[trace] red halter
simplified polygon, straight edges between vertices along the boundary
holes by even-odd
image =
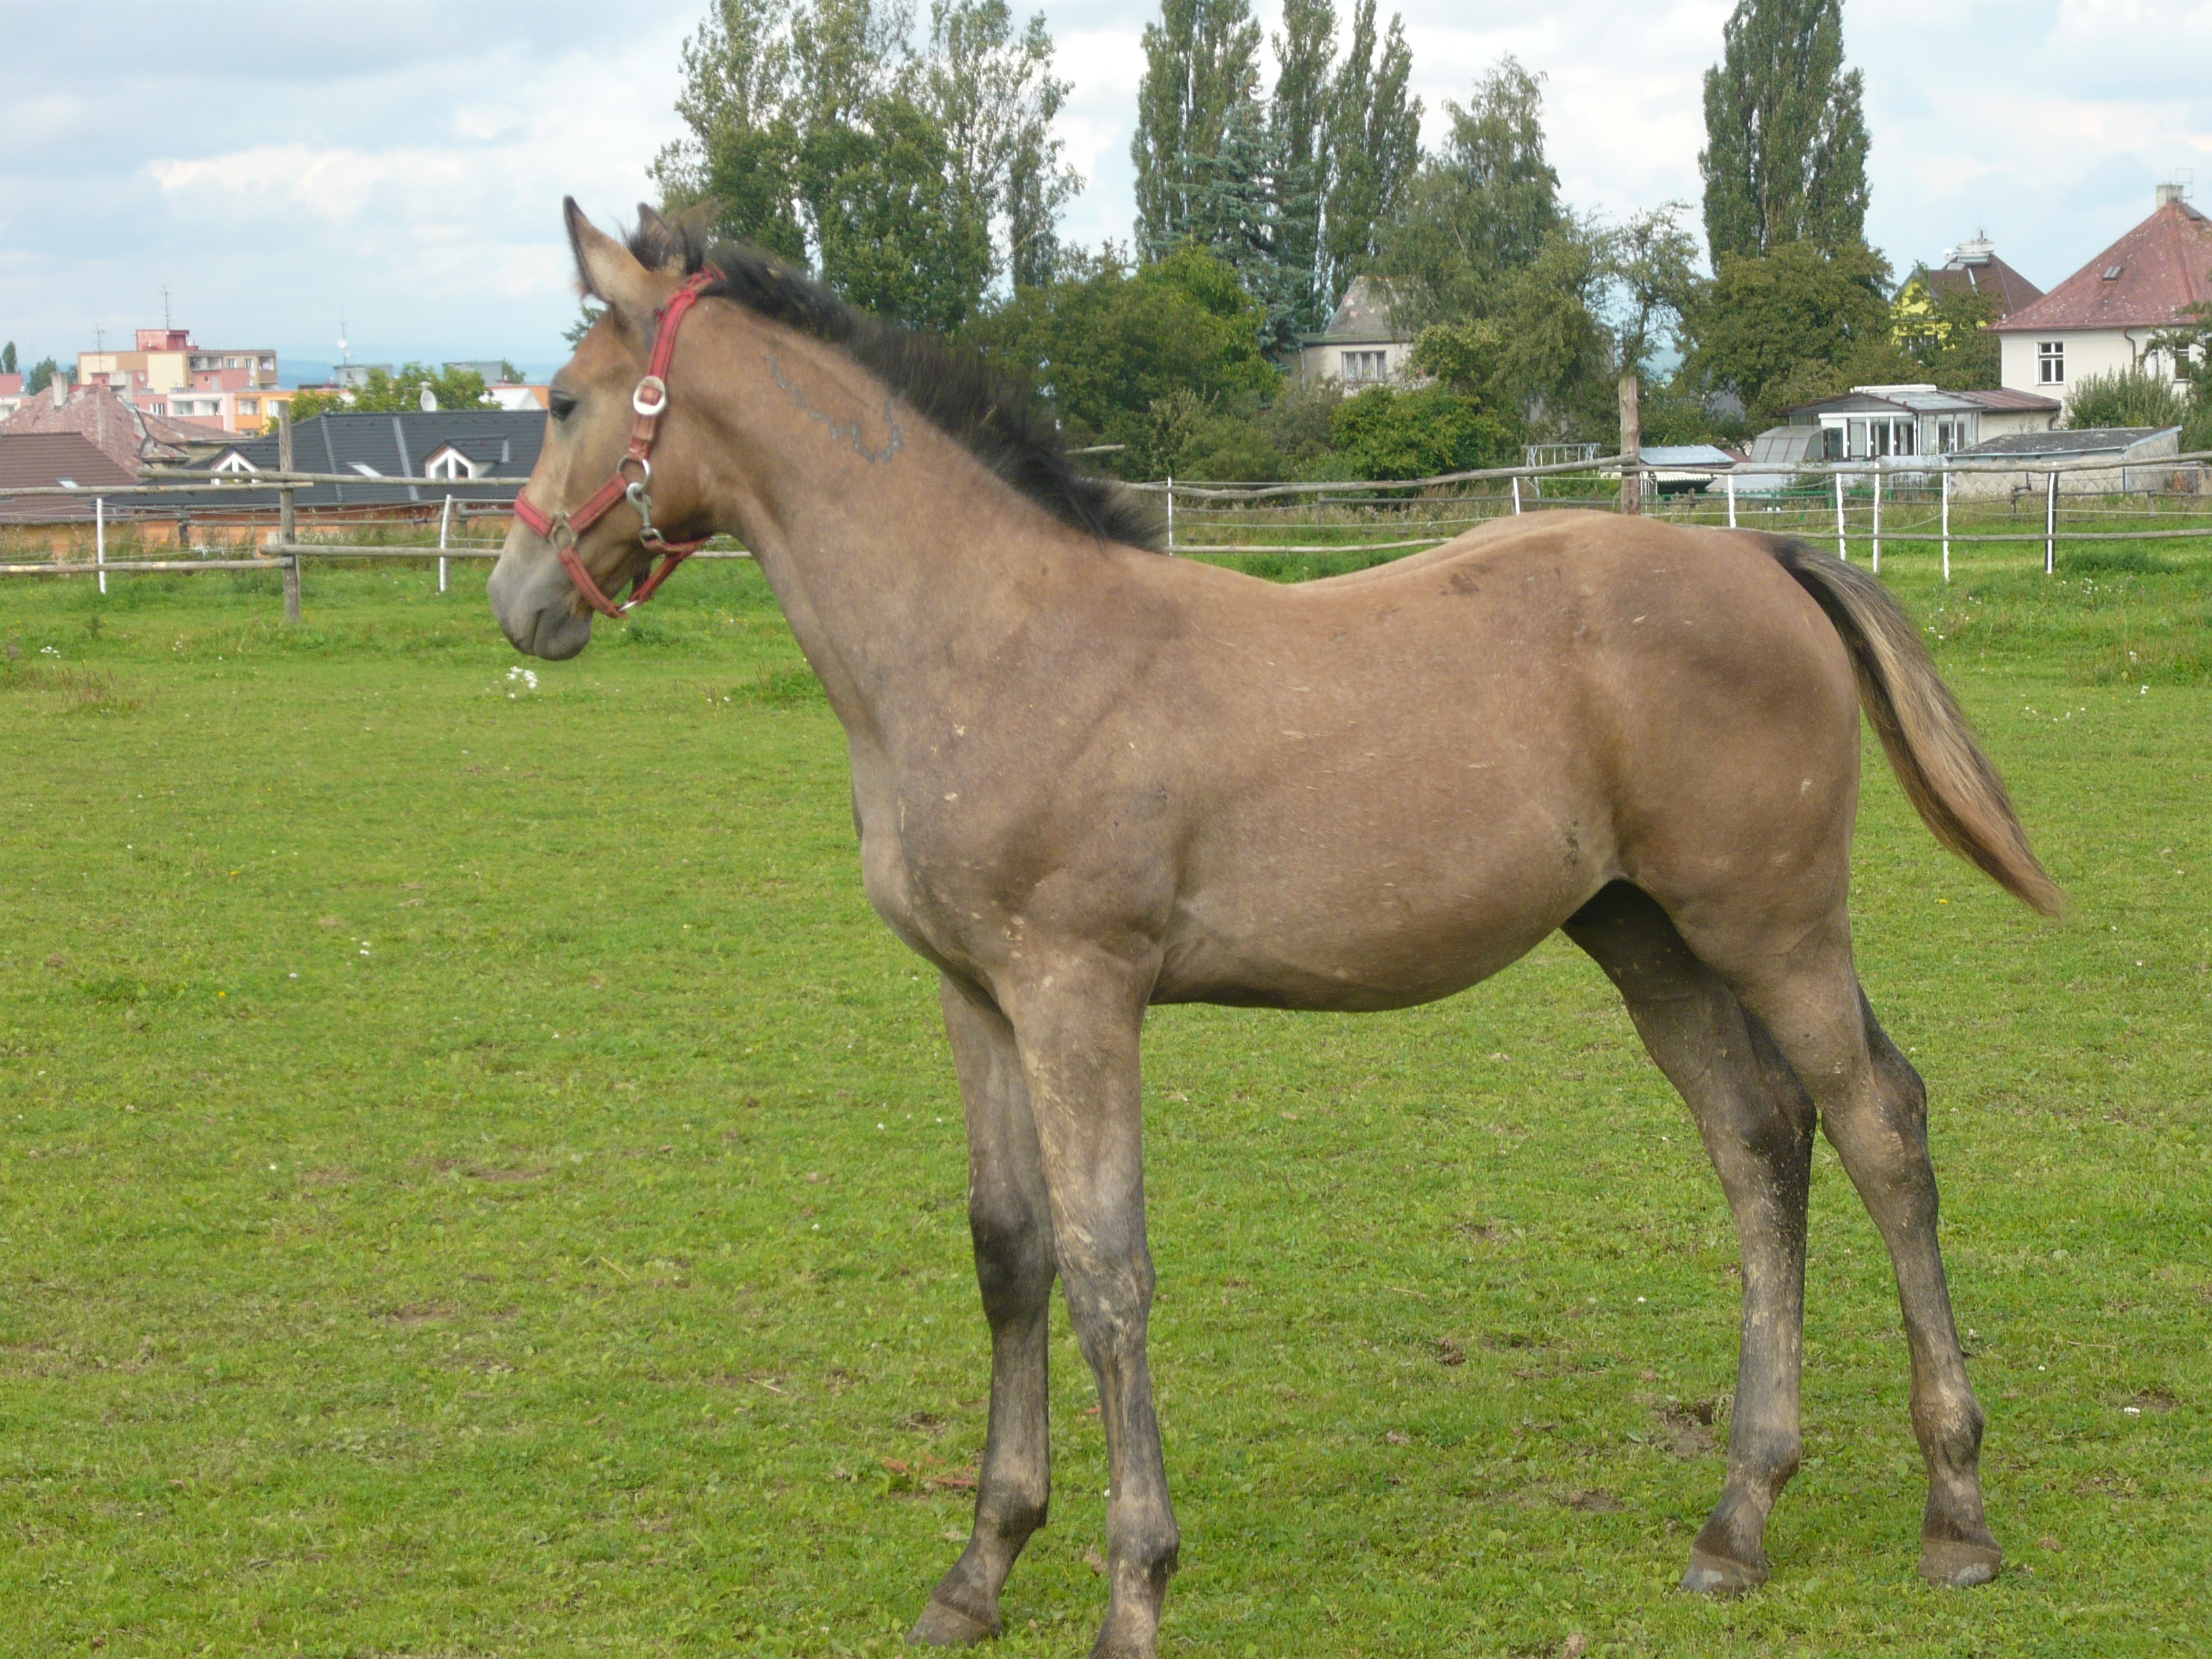
[[[678,564],[704,544],[704,539],[684,543],[668,543],[652,523],[650,452],[669,396],[665,380],[681,321],[708,284],[723,279],[720,271],[708,265],[688,279],[656,313],[656,335],[647,372],[633,392],[634,421],[626,452],[606,483],[575,508],[547,514],[531,503],[526,491],[518,493],[514,503],[516,517],[554,546],[580,595],[593,609],[611,617],[619,617],[649,599]],[[641,516],[640,542],[663,555],[661,562],[621,605],[607,598],[574,550],[576,540],[622,500],[627,500]],[[634,479],[626,471],[634,463],[640,469]]]

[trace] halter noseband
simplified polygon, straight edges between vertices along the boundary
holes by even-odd
[[[681,285],[656,314],[656,334],[646,374],[633,391],[632,404],[635,417],[626,452],[606,483],[575,508],[546,514],[530,501],[526,490],[518,493],[514,503],[516,517],[553,545],[580,595],[592,608],[611,617],[619,617],[648,599],[678,564],[704,544],[707,538],[684,543],[669,543],[652,524],[650,453],[670,397],[665,378],[671,363],[680,323],[708,284],[722,279],[722,272],[707,265]],[[607,598],[574,550],[576,541],[620,501],[627,500],[642,520],[638,540],[663,556],[660,562],[621,605]],[[639,470],[634,478],[627,470],[634,464]]]

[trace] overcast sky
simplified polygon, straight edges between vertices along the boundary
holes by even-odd
[[[602,222],[634,215],[651,157],[681,131],[673,111],[680,46],[707,0],[382,0],[194,7],[88,0],[0,0],[6,77],[0,100],[0,331],[30,359],[74,353],[160,321],[166,285],[175,320],[207,345],[276,346],[289,359],[333,359],[343,315],[357,362],[505,357],[541,371],[561,360],[560,331],[575,314],[557,204],[570,191]],[[2048,288],[2148,211],[2154,182],[2194,167],[2212,196],[2212,6],[2165,0],[1847,0],[1846,52],[1864,73],[1872,141],[1870,238],[1903,270],[1983,229],[2008,261]],[[1615,214],[1699,195],[1700,76],[1717,58],[1729,0],[1406,1],[1404,13],[1429,138],[1486,66],[1508,50],[1545,75],[1550,153],[1571,204]],[[1132,215],[1128,148],[1144,25],[1158,0],[1048,0],[1043,9],[1074,90],[1060,130],[1088,186],[1063,227],[1074,240],[1127,239]]]

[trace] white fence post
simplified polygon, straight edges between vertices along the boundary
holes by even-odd
[[[1515,515],[1520,515],[1522,512],[1519,476],[1516,474],[1511,480],[1511,489],[1513,510]]]
[[[1878,462],[1873,477],[1872,516],[1872,570],[1876,574],[1880,574],[1881,554],[1881,489],[1882,471]]]
[[[2055,574],[2055,528],[2057,488],[2057,471],[2054,469],[2046,474],[2046,541],[2045,573],[2047,577]]]
[[[1844,476],[1839,471],[1834,476],[1838,556],[1840,560],[1848,560],[1844,511]]]
[[[1951,580],[1950,509],[1952,473],[1947,469],[1940,472],[1942,567],[1942,580],[1948,584]]]
[[[1723,476],[1723,479],[1727,506],[1727,522],[1729,528],[1737,528],[1736,496],[1735,478],[1732,471]]]
[[[1166,536],[1165,552],[1170,557],[1174,555],[1175,517],[1175,502],[1174,483],[1172,474],[1166,477]]]
[[[448,544],[448,531],[453,502],[453,499],[449,493],[445,499],[440,522],[439,547],[442,555]],[[438,561],[438,590],[441,594],[448,592],[448,560],[441,556]]]
[[[104,498],[95,497],[95,563],[100,568],[97,579],[99,592],[104,595],[107,592],[107,579],[105,568],[105,540]]]

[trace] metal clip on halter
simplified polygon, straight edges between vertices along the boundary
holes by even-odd
[[[678,564],[704,544],[704,539],[685,543],[670,543],[652,522],[650,453],[670,398],[666,379],[680,323],[708,285],[721,279],[721,272],[707,265],[680,286],[657,315],[656,335],[646,375],[636,384],[630,402],[635,416],[625,453],[605,483],[576,507],[544,514],[529,500],[526,489],[515,496],[515,516],[555,548],[582,599],[593,609],[611,617],[621,617],[648,599]],[[618,604],[610,599],[584,565],[575,549],[578,539],[619,501],[626,501],[640,516],[639,543],[650,554],[658,554],[662,561],[635,587],[628,601]]]

